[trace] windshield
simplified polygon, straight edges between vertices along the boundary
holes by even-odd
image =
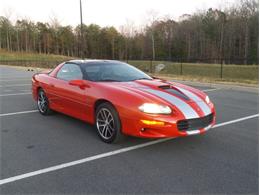
[[[92,81],[115,82],[125,82],[144,79],[147,80],[151,80],[152,78],[143,72],[136,68],[132,66],[125,63],[117,62],[91,62],[84,65],[83,64],[83,68],[85,73],[85,78]]]

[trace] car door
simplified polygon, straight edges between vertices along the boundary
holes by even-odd
[[[83,74],[81,68],[78,64],[69,63],[65,63],[56,74],[55,81],[52,85],[53,89],[53,94],[55,94],[54,103],[59,106],[58,110],[64,113],[84,120],[86,117],[86,90],[88,89],[84,88],[84,89],[77,86],[70,85],[68,81],[74,80],[78,80],[83,79]]]

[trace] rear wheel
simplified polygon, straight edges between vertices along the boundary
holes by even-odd
[[[98,134],[102,141],[106,142],[107,143],[115,143],[120,141],[124,137],[122,133],[121,132],[121,125],[119,116],[117,112],[113,106],[109,103],[105,102],[107,103],[104,103],[100,104],[96,110],[96,122],[96,126]]]
[[[37,104],[39,112],[43,115],[49,115],[51,113],[51,109],[49,107],[49,102],[47,97],[44,91],[42,90],[44,89],[39,89],[38,94],[37,100]]]

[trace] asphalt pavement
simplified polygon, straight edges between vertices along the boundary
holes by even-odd
[[[0,66],[0,124],[1,146],[0,161],[1,165],[0,174],[0,194],[71,194],[102,193],[106,194],[129,193],[141,194],[146,193],[177,193],[210,194],[214,193],[237,194],[258,194],[259,176],[259,138],[258,99],[259,93],[243,91],[238,88],[234,90],[200,86],[195,86],[206,92],[214,103],[217,111],[217,126],[206,133],[206,134],[160,141],[156,140],[129,137],[119,144],[105,144],[98,137],[94,128],[86,123],[58,113],[48,116],[42,116],[36,110],[36,105],[32,98],[30,80],[33,73],[4,66]]]

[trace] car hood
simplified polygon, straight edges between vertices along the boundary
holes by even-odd
[[[123,82],[113,83],[114,86],[118,88],[123,88],[130,91],[143,95],[145,99],[152,99],[161,100],[162,103],[167,102],[167,104],[173,108],[182,112],[185,118],[196,118],[210,114],[211,110],[209,105],[206,101],[206,94],[199,90],[182,84],[158,79],[151,80],[140,80],[129,82]]]
[[[189,86],[174,82],[171,82],[158,79],[153,79],[155,80],[139,80],[128,82],[124,82],[112,83],[118,88],[124,88],[132,91],[139,92],[144,92],[158,96],[160,92],[168,93],[169,94],[173,96],[175,96],[187,102],[198,102],[205,101],[206,95],[205,93],[199,90]]]

